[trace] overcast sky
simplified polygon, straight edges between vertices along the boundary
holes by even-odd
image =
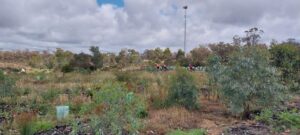
[[[101,50],[116,52],[123,48],[133,48],[141,51],[145,49],[158,47],[175,49],[182,48],[183,44],[183,19],[184,13],[182,7],[184,4],[184,0],[113,0],[109,3],[101,4],[95,0],[0,0],[0,48],[5,49],[24,49],[45,50],[49,49],[62,48],[78,52],[87,50],[92,45],[100,46]],[[264,30],[263,41],[268,42],[272,39],[276,39],[280,41],[292,38],[300,39],[300,0],[188,0],[188,50],[201,44],[223,41],[227,42],[231,42],[234,35],[243,35],[243,31],[252,27],[258,27]]]

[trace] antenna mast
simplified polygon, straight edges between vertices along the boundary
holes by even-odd
[[[187,12],[188,6],[187,5],[187,1],[185,1],[185,6],[183,6],[184,12],[185,10],[184,19],[184,52],[187,53],[186,50],[187,52],[186,42],[187,44]]]

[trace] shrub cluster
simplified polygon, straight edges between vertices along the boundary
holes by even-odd
[[[92,120],[90,124],[95,133],[102,134],[113,134],[117,135],[126,134],[137,134],[142,125],[140,118],[143,118],[147,116],[147,113],[145,105],[142,99],[141,99],[136,96],[132,92],[128,92],[121,84],[115,83],[107,83],[98,91],[94,91],[93,96],[93,109],[96,115],[92,116]]]
[[[230,109],[233,113],[238,114],[243,113],[243,117],[248,117],[249,113],[252,109],[263,107],[268,107],[275,104],[279,101],[283,99],[284,91],[285,87],[281,83],[278,76],[277,77],[276,69],[270,66],[269,61],[269,53],[267,49],[264,49],[258,46],[246,46],[241,48],[231,56],[227,64],[220,65],[219,62],[215,62],[219,59],[212,59],[212,66],[210,66],[212,71],[218,71],[217,73],[209,72],[211,77],[217,82],[217,86],[219,86],[221,95],[224,102],[228,105]]]
[[[300,133],[300,113],[295,110],[290,111],[286,111],[280,112],[268,109],[261,111],[261,114],[255,117],[256,120],[264,123],[271,126],[276,131],[284,131],[287,129],[292,129],[294,133],[295,132]]]
[[[169,90],[168,97],[166,103],[167,105],[171,105],[176,104],[174,105],[179,105],[183,106],[188,109],[196,109],[199,107],[198,100],[198,89],[195,81],[193,77],[188,71],[181,68],[177,68],[176,73],[175,75],[171,76],[171,80]]]

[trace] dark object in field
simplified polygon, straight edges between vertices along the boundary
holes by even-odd
[[[207,86],[203,86],[205,87],[200,88],[200,90],[202,94],[205,98],[206,99],[210,99],[211,95],[211,89]]]
[[[0,115],[0,125],[7,119],[5,117],[1,117]]]
[[[189,64],[189,71],[195,71],[195,67],[191,64]]]
[[[162,64],[164,65],[156,64],[155,66],[158,72],[159,71],[168,71],[169,70],[167,66],[168,65]]]
[[[160,70],[160,65],[158,64],[156,64],[156,69],[159,70]]]
[[[248,125],[244,124],[238,125],[234,127],[229,128],[225,133],[227,135],[271,135],[272,133],[270,129],[268,129],[270,128],[262,124],[257,123],[259,124],[254,124]]]
[[[4,103],[0,103],[0,110],[1,112],[10,111],[11,109],[10,105],[8,105]]]
[[[161,66],[163,71],[167,71],[168,69],[166,65],[165,64]]]

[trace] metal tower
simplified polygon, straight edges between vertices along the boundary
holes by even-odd
[[[183,8],[185,10],[184,19],[184,49],[185,55],[187,52],[186,53],[187,50],[186,44],[187,42],[187,11],[188,7],[186,3],[185,7],[184,5]]]

